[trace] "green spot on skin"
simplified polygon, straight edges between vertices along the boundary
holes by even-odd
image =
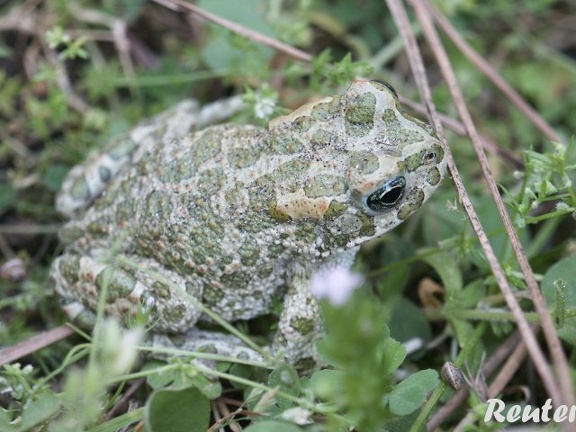
[[[404,202],[398,211],[397,216],[400,220],[404,220],[421,207],[424,201],[425,195],[423,191],[418,189],[411,192],[406,198]]]
[[[303,335],[308,335],[314,333],[314,320],[298,317],[291,320],[291,326],[299,333]]]
[[[124,136],[124,137],[118,140],[107,154],[111,159],[118,160],[124,157],[129,154],[137,147],[137,143],[129,137]]]
[[[362,124],[373,124],[375,112],[376,100],[375,96],[371,93],[366,93],[356,97],[349,102],[346,112],[345,118],[347,122],[355,125]]]
[[[104,284],[108,283],[108,294],[107,301],[112,302],[118,298],[126,298],[133,290],[136,284],[136,280],[124,271],[120,269],[115,269],[111,267],[107,267],[97,275],[95,283],[98,287],[103,288]]]
[[[247,236],[244,242],[238,251],[242,264],[246,266],[254,266],[259,258],[260,252],[258,245],[256,241],[253,237]]]
[[[216,288],[210,284],[205,283],[202,292],[202,300],[203,304],[218,304],[225,296],[225,290],[220,289]],[[224,283],[224,276],[222,280]],[[234,279],[230,278],[229,281]]]
[[[154,281],[151,291],[152,291],[153,295],[156,299],[160,298],[163,299],[169,299],[172,297],[170,288],[165,284],[157,281]]]
[[[148,219],[152,221],[157,220],[159,215],[166,215],[170,214],[171,204],[168,196],[160,191],[154,191],[150,193],[145,199],[146,205],[145,203],[146,215]]]
[[[304,172],[308,169],[309,165],[305,160],[297,159],[292,159],[292,160],[281,165],[277,169],[270,173],[257,179],[255,183],[258,186],[266,187],[268,188],[273,187],[277,190],[290,193],[294,192],[299,188],[302,181]]]
[[[85,229],[79,227],[74,223],[68,223],[60,230],[59,234],[59,238],[63,245],[67,245],[71,244],[71,243],[85,235]]]
[[[279,257],[284,253],[285,249],[285,247],[281,244],[273,244],[268,247],[268,257],[272,259],[278,258]]]
[[[192,158],[197,167],[198,166],[217,155],[221,153],[221,134],[218,132],[209,130],[203,134],[196,142],[192,152],[193,153]]]
[[[331,236],[324,241],[325,245],[325,249],[328,250],[336,249],[345,247],[347,245],[351,238],[349,234],[337,234],[339,235]]]
[[[230,274],[225,274],[220,278],[223,284],[230,289],[237,287],[247,287],[252,279],[252,275],[246,272],[242,271],[237,271]],[[207,304],[216,304],[216,302],[204,303]]]
[[[328,121],[336,116],[338,113],[339,98],[333,98],[330,102],[320,103],[314,106],[311,112],[311,118],[314,123],[323,122]]]
[[[347,205],[336,201],[332,201],[329,206],[328,210],[325,212],[324,217],[325,220],[331,220],[336,218],[347,211],[348,207]]]
[[[351,152],[349,158],[350,156],[350,166],[356,170],[360,174],[368,175],[372,173],[378,169],[380,164],[377,156],[372,153],[365,151],[360,151],[356,152]]]
[[[357,232],[362,228],[362,223],[359,217],[353,214],[346,213],[341,216],[335,220],[334,227],[340,232],[346,234],[352,234]]]
[[[427,171],[426,176],[426,180],[430,185],[434,186],[438,184],[440,182],[441,178],[441,174],[438,168],[437,167],[433,167]]]
[[[277,131],[275,130],[271,132],[270,137],[265,141],[265,146],[266,151],[272,154],[279,154],[281,155],[299,153],[302,149],[302,143],[297,139],[287,134],[283,131]]]
[[[440,163],[444,158],[444,150],[441,145],[435,144],[433,147],[434,150],[437,156],[436,159],[436,163]]]
[[[311,120],[309,116],[300,116],[293,120],[290,124],[290,130],[297,133],[302,133],[306,132],[310,129],[311,125]]]
[[[399,126],[399,122],[396,116],[396,111],[392,109],[386,109],[383,114],[382,119],[385,124],[388,128],[398,127]]]
[[[316,240],[317,236],[314,224],[309,223],[305,223],[297,228],[294,234],[294,238],[297,240],[302,241],[307,244],[312,244]]]
[[[277,222],[282,223],[289,222],[292,218],[280,209],[279,210],[275,204],[269,209],[269,210],[268,214]]]
[[[108,225],[103,223],[104,221],[100,220],[100,221],[93,222],[86,225],[86,232],[91,234],[95,236],[104,236],[108,234]]]
[[[354,136],[362,136],[367,134],[373,129],[376,101],[375,96],[371,93],[366,93],[356,97],[350,101],[349,100],[345,115],[346,123],[346,130],[349,135]]]
[[[258,160],[260,155],[257,149],[253,147],[246,148],[236,148],[231,150],[229,156],[230,165],[235,168],[242,169],[251,166]]]
[[[322,129],[315,132],[310,139],[310,141],[314,146],[319,147],[326,147],[332,145],[337,142],[337,135],[328,131]]]
[[[404,162],[405,168],[406,168],[408,172],[412,172],[416,170],[418,168],[423,165],[423,157],[427,150],[424,149],[407,157]]]
[[[334,196],[342,194],[346,192],[347,186],[344,178],[327,174],[320,174],[313,177],[305,188],[304,191],[307,197],[312,198],[316,198],[326,196]]]
[[[198,351],[204,353],[216,354],[219,352],[214,344],[207,343],[198,347]]]
[[[359,213],[358,216],[362,222],[362,226],[360,230],[360,236],[371,236],[375,235],[374,218],[364,213]]]
[[[83,175],[75,181],[72,186],[70,190],[70,195],[76,200],[81,201],[85,201],[89,200],[90,196],[90,191]]]
[[[264,265],[258,267],[257,272],[259,278],[264,279],[271,275],[273,271],[273,267],[270,265]]]
[[[77,281],[79,273],[80,266],[79,265],[79,256],[67,254],[62,257],[58,260],[59,265],[59,269],[62,275],[66,280],[71,281]]]
[[[171,322],[176,323],[180,322],[186,313],[186,306],[182,304],[177,304],[172,307],[164,309],[164,314],[163,319],[167,322]]]

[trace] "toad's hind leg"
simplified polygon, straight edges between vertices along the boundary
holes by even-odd
[[[142,308],[152,307],[149,321],[154,327],[155,331],[166,332],[184,332],[194,325],[202,312],[195,304],[201,296],[201,284],[196,284],[167,269],[156,262],[142,257],[128,256],[127,261],[137,263],[137,266],[120,265],[112,260],[104,262],[87,255],[79,255],[71,251],[57,258],[51,268],[50,278],[57,293],[61,296],[64,310],[72,321],[85,328],[92,328],[96,322],[96,312],[102,293],[106,292],[104,315],[114,315],[126,320],[135,317]],[[157,280],[156,274],[163,274],[163,281]]]

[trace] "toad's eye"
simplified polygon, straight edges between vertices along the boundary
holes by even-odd
[[[379,212],[392,207],[398,203],[402,197],[404,193],[406,185],[406,179],[402,176],[398,176],[384,183],[382,186],[367,197],[366,204],[372,211]]]

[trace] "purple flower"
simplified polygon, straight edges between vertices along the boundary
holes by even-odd
[[[339,306],[343,305],[347,300],[353,291],[363,283],[363,277],[355,273],[351,272],[349,268],[342,266],[335,266],[337,267],[326,268],[319,271],[314,274],[311,279],[311,291],[314,296],[319,299],[327,299],[332,305]]]

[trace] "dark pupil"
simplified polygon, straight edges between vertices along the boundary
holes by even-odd
[[[388,181],[380,188],[367,197],[367,204],[370,209],[377,211],[387,209],[394,206],[402,197],[405,189],[406,181],[404,177],[397,177]]]

